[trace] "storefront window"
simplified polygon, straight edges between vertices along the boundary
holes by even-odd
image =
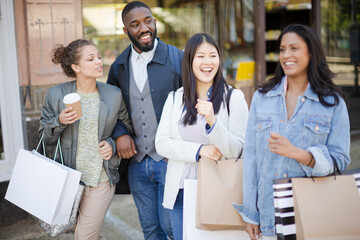
[[[241,80],[253,80],[254,70],[254,22],[253,18],[254,12],[253,0],[219,0],[197,1],[168,1],[164,0],[163,5],[167,7],[151,6],[153,15],[157,20],[157,31],[159,38],[166,43],[174,45],[181,49],[183,49],[188,39],[195,33],[204,32],[211,34],[218,42],[222,51],[224,67],[224,74],[230,82],[234,82],[237,77]],[[120,53],[128,46],[130,42],[122,30],[123,26],[121,15],[122,10],[126,4],[125,1],[116,1],[109,3],[103,4],[102,1],[83,0],[83,18],[85,38],[89,38],[93,40],[102,54],[104,63],[104,75],[101,81],[106,81],[109,68],[111,64]],[[239,66],[246,67],[241,72],[247,74],[247,78],[240,76],[240,79],[236,74]],[[242,62],[251,64],[239,64]]]
[[[360,23],[360,3],[358,0],[357,9],[352,9],[352,1],[338,0],[322,0],[321,5],[322,13],[322,21],[321,36],[329,64],[332,71],[336,73],[335,83],[339,85],[350,94],[354,91],[353,87],[355,82],[354,66],[351,62],[350,57],[350,41],[349,29],[352,22],[352,11],[354,10],[357,14],[357,22]]]
[[[192,22],[195,18],[203,26],[193,29],[192,24],[184,23],[181,33],[185,42],[193,34],[200,31],[211,34],[218,42],[222,52],[224,73],[228,82],[239,87],[245,85],[238,85],[238,83],[243,82],[253,83],[255,61],[254,58],[254,5],[252,0],[211,0],[207,1],[183,1],[179,6]],[[203,18],[198,20],[199,17]]]

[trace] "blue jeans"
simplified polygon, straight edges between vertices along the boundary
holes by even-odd
[[[166,234],[172,239],[173,239],[170,221],[170,210],[163,208],[162,204],[163,200],[165,178],[167,163],[162,160],[158,162],[149,157],[145,157],[140,163],[136,161],[132,161],[129,166],[128,173],[129,186],[137,208],[138,209],[139,217],[145,240],[167,240]]]
[[[173,210],[170,210],[170,216],[171,224],[173,235],[175,240],[182,240],[183,238],[183,189],[179,189],[178,195],[174,205]]]

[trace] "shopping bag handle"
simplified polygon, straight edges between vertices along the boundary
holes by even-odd
[[[62,152],[60,141],[60,136],[57,141],[57,143],[54,156],[53,160],[55,161],[55,160],[57,156],[57,152],[59,151],[59,153],[62,165],[64,165],[63,157]],[[38,150],[40,146],[41,143],[43,150],[43,154],[46,158],[46,150],[43,138],[44,138],[44,134],[43,132],[40,138],[39,142],[35,150],[38,152]]]
[[[241,150],[238,157],[236,158],[235,162],[236,162],[241,158],[243,151],[243,149],[241,149]],[[218,165],[218,161],[214,160],[216,164],[217,165]]]
[[[57,153],[59,149],[59,154],[61,161],[62,165],[64,165],[63,157],[60,143],[60,138],[59,136],[57,143],[55,152],[54,157],[53,161],[54,160],[55,161],[57,154]]]
[[[239,155],[235,161],[236,162],[240,159],[243,153],[243,148],[242,148],[239,154]]]
[[[331,176],[333,175],[334,177],[335,182],[336,180],[336,176],[338,175],[342,175],[342,174],[338,166],[336,161],[333,159],[332,158],[333,162],[334,172],[326,176]],[[311,176],[311,178],[313,181],[314,183],[315,181],[316,176],[314,179],[314,176]]]
[[[333,175],[334,173],[334,178],[336,181],[336,173],[338,173],[338,175],[341,175],[341,172],[338,166],[336,161],[332,158],[333,162],[334,170]]]
[[[35,150],[38,152],[38,150],[40,146],[40,144],[42,144],[43,150],[43,155],[46,156],[46,151],[43,139],[44,133],[43,133],[40,138],[39,142]]]

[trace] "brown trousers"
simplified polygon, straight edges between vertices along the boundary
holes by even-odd
[[[79,210],[79,214],[76,228],[75,229],[75,240],[97,240],[100,234],[103,221],[106,213],[109,208],[112,199],[114,195],[115,190],[115,186],[111,187],[108,181],[99,183],[97,187],[86,186],[84,192],[80,205]]]

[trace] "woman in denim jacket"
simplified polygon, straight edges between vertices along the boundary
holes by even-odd
[[[279,37],[280,50],[279,63],[274,77],[264,84],[262,88],[255,92],[250,109],[244,149],[244,199],[243,204],[236,207],[247,224],[247,231],[251,239],[276,239],[275,224],[275,211],[273,203],[273,179],[312,176],[324,176],[333,172],[335,161],[340,170],[345,170],[349,164],[350,134],[348,113],[344,99],[344,95],[332,81],[334,75],[328,67],[323,49],[317,33],[310,27],[297,24],[291,24],[285,28]]]
[[[119,180],[118,168],[121,160],[116,154],[115,142],[111,136],[118,119],[124,122],[130,131],[130,122],[120,89],[110,85],[95,80],[103,75],[103,65],[100,54],[95,46],[91,41],[80,39],[72,42],[67,46],[60,45],[53,50],[52,61],[56,64],[60,64],[67,77],[76,78],[76,80],[56,85],[48,91],[41,113],[39,133],[43,135],[45,145],[55,146],[60,136],[64,164],[83,173],[80,180],[86,184],[80,205],[78,219],[75,231],[75,239],[98,239],[103,221],[114,194],[116,184]],[[66,107],[63,102],[64,95],[77,92],[81,97],[81,107],[82,115],[81,119],[77,120],[77,112],[70,107]]]

